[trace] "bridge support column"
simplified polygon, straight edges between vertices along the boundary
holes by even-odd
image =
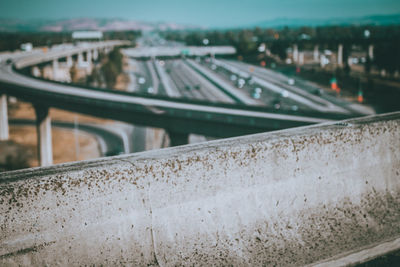
[[[53,78],[54,79],[56,80],[57,79],[59,66],[58,61],[57,59],[53,60],[52,62]]]
[[[326,64],[325,62],[326,58],[324,54],[321,54],[320,57],[320,65],[322,69]]]
[[[72,56],[67,56],[66,60],[67,64],[67,67],[72,67],[73,65],[73,61]]]
[[[299,55],[298,59],[298,63],[299,65],[303,65],[304,63],[304,52],[300,52]]]
[[[369,45],[368,50],[368,55],[371,60],[373,60],[374,56],[374,45]]]
[[[42,72],[40,68],[38,66],[34,66],[33,68],[32,66],[32,75],[35,77],[40,77],[42,76]]]
[[[319,60],[319,46],[317,45],[314,46],[313,58],[315,62],[318,62]]]
[[[340,67],[343,65],[343,45],[341,44],[339,44],[338,48],[337,63]]]
[[[78,66],[82,66],[83,64],[83,60],[84,62],[83,58],[83,54],[82,53],[78,53],[78,59],[77,57]]]
[[[8,113],[7,104],[7,97],[5,94],[1,94],[3,95],[0,95],[0,141],[8,140],[9,136],[8,117],[7,111]]]
[[[93,51],[93,60],[95,60],[95,62],[98,58],[98,51],[99,50],[95,49]]]
[[[293,59],[294,63],[297,63],[298,61],[298,47],[296,43],[293,47]]]
[[[89,49],[86,53],[86,73],[89,74],[92,72],[93,63],[92,62],[92,51],[90,50]]]
[[[86,53],[86,61],[89,63],[87,64],[91,64],[92,60],[92,51],[90,50],[89,49]]]
[[[168,131],[168,133],[170,140],[170,146],[176,146],[185,145],[189,143],[189,134],[180,133]]]
[[[49,111],[48,107],[40,106],[35,105],[36,119],[37,132],[38,154],[38,158],[41,166],[48,166],[53,164],[52,142],[51,127],[51,120],[48,111]]]

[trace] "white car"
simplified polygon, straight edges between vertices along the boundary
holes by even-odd
[[[281,96],[285,98],[287,98],[289,96],[289,92],[287,90],[283,90],[281,93]]]

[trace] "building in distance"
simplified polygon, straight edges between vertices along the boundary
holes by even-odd
[[[103,39],[103,33],[100,31],[76,31],[72,33],[72,37],[74,41],[99,41]]]

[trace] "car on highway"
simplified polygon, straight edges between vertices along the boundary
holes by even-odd
[[[274,109],[278,110],[281,108],[282,102],[281,104],[281,99],[279,98],[275,98],[272,103],[274,108]]]
[[[197,90],[199,90],[201,87],[201,85],[199,84],[197,84],[193,87]]]
[[[7,64],[9,65],[13,63],[12,59],[8,58],[6,61],[6,65]]]
[[[315,95],[320,96],[323,94],[323,89],[319,88],[316,89],[311,92]]]
[[[240,77],[237,81],[237,85],[239,88],[243,88],[243,87],[245,84],[245,79],[241,78]]]
[[[192,90],[192,87],[189,85],[185,85],[185,89],[188,90]]]
[[[255,99],[260,99],[262,91],[263,90],[259,87],[258,87],[254,89],[251,96]]]
[[[281,90],[281,96],[285,98],[289,97],[289,92],[287,90],[283,90],[282,92]]]

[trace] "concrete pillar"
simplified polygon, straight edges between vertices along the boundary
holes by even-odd
[[[41,75],[42,73],[39,67],[38,66],[34,66],[33,68],[32,66],[32,75],[35,77],[40,77],[43,75]]]
[[[9,138],[8,115],[7,112],[8,112],[7,105],[7,96],[4,94],[3,93],[0,97],[0,141],[8,140]]]
[[[341,44],[339,44],[338,49],[337,59],[337,63],[340,67],[341,66],[343,65],[343,45]]]
[[[93,60],[97,60],[98,58],[98,51],[99,50],[95,49],[93,51]]]
[[[298,61],[298,47],[296,43],[293,47],[293,60],[296,64]]]
[[[83,58],[83,54],[82,53],[78,53],[78,57],[77,62],[78,62],[78,66],[82,66],[83,64],[83,60],[84,62]]]
[[[49,111],[48,107],[41,106],[35,105],[36,119],[37,132],[38,154],[38,158],[41,166],[48,166],[53,164],[52,142],[51,125],[51,120],[48,111]]]
[[[350,67],[351,66],[353,65],[352,59],[349,57],[348,56],[347,63]]]
[[[300,52],[299,55],[299,63],[298,61],[299,65],[303,65],[304,63],[304,52]]]
[[[319,46],[317,45],[314,46],[313,58],[315,62],[318,62],[319,60]]]
[[[189,134],[180,133],[168,131],[168,133],[170,140],[170,146],[176,146],[185,145],[189,143]]]
[[[373,60],[374,56],[374,45],[369,45],[368,50],[368,55],[371,60]]]
[[[55,58],[52,62],[53,78],[53,79],[57,79],[59,66],[57,58],[56,60]]]
[[[324,54],[321,54],[320,57],[320,66],[323,68],[326,64],[326,58]]]
[[[92,61],[92,51],[90,50],[89,49],[86,53],[87,57],[86,55],[86,60],[90,65]]]
[[[68,67],[72,67],[73,65],[73,61],[72,56],[67,56],[66,60],[67,66]]]
[[[86,60],[84,64],[85,64],[86,72],[87,75],[91,74],[93,65],[92,60],[92,52],[93,51],[90,50],[86,51]]]

